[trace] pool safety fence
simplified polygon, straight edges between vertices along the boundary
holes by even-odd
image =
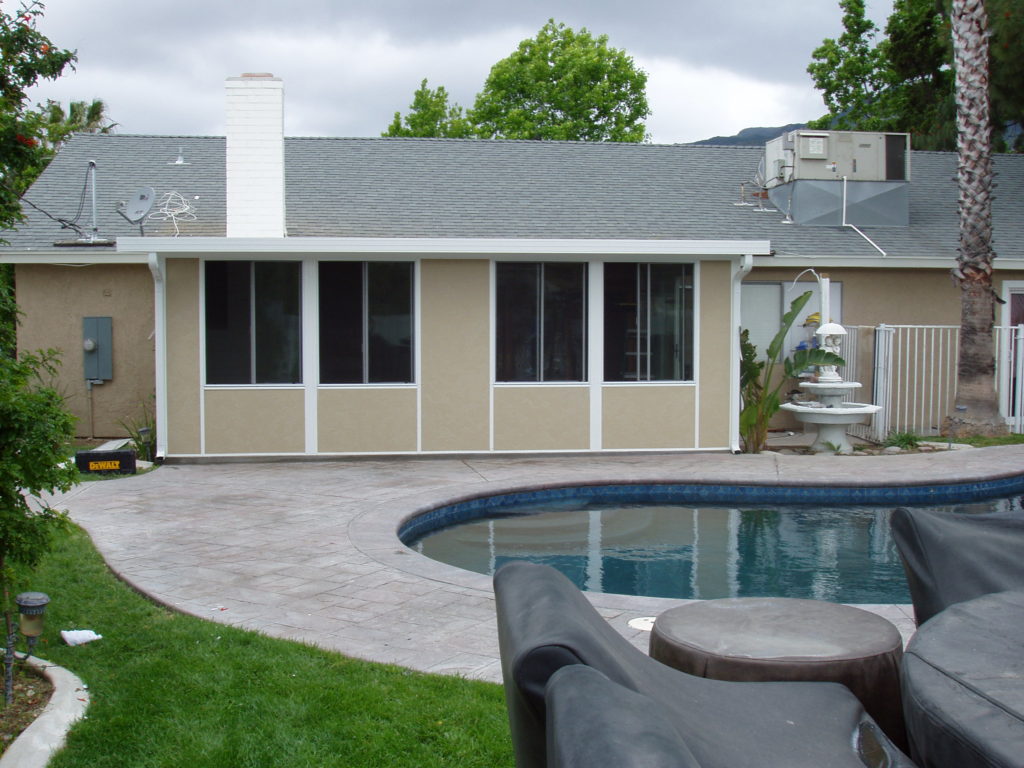
[[[939,325],[883,325],[876,326],[846,326],[848,333],[840,353],[848,363],[840,372],[844,379],[864,383],[854,399],[883,406],[868,424],[851,426],[849,433],[867,439],[882,442],[891,432],[911,432],[918,435],[939,437],[943,421],[954,409],[956,396],[959,332],[959,326]],[[995,327],[993,333],[996,367],[994,381],[1001,413],[1013,433],[1024,433],[1024,325]]]

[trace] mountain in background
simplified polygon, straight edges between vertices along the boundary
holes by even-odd
[[[806,128],[807,124],[791,124],[779,127],[752,127],[743,129],[737,134],[733,136],[718,136],[690,143],[698,145],[760,146],[764,145],[768,141],[790,131]]]

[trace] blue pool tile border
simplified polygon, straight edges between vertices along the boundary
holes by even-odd
[[[849,486],[783,486],[667,483],[619,483],[574,485],[529,489],[481,496],[458,501],[418,513],[403,523],[398,530],[399,539],[407,545],[432,532],[448,526],[496,514],[515,514],[516,508],[547,504],[596,501],[616,502],[626,504],[765,504],[769,505],[814,504],[847,505],[915,505],[964,503],[1024,493],[1024,474],[996,479],[955,484],[853,487]]]

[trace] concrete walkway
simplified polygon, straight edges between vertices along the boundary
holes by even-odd
[[[429,671],[497,681],[501,678],[490,579],[432,561],[403,547],[394,533],[402,520],[419,511],[462,497],[553,483],[651,481],[781,485],[827,484],[853,486],[971,482],[1024,473],[1024,446],[913,455],[868,457],[698,454],[369,459],[339,461],[169,465],[143,476],[82,484],[55,502],[87,530],[112,569],[136,588],[170,607],[208,619],[304,642],[357,657]],[[594,594],[590,597],[609,622],[645,650],[648,634],[628,628],[629,619],[656,614],[681,601]],[[872,606],[909,635],[914,627],[907,606]]]

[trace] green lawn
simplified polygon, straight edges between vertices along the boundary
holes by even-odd
[[[417,673],[397,667],[352,660],[341,655],[169,612],[142,598],[111,575],[83,532],[73,529],[61,537],[54,552],[20,588],[48,592],[47,630],[35,653],[75,672],[88,686],[92,699],[87,719],[74,726],[65,749],[50,763],[51,768],[180,766],[214,768],[333,766],[456,766],[460,768],[512,766],[513,760],[502,691],[499,685]],[[104,639],[74,648],[62,644],[59,629],[93,629]]]
[[[1012,434],[996,437],[988,437],[958,438],[955,442],[965,443],[978,447],[986,447],[1008,445],[1020,444],[1024,443],[1024,434]]]

